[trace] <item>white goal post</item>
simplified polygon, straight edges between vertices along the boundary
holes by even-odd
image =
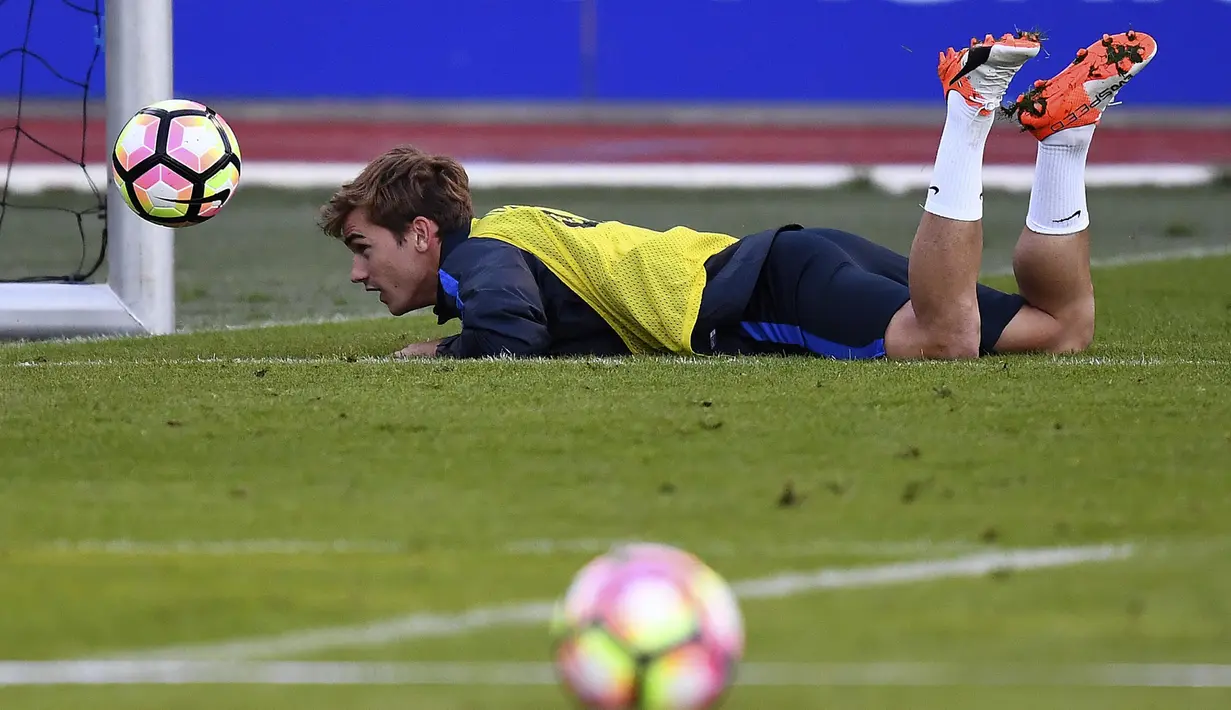
[[[107,196],[108,280],[106,284],[36,283],[0,283],[0,339],[38,339],[114,335],[165,334],[175,331],[174,230],[143,221],[126,206],[109,174],[110,155],[92,157],[106,165]],[[173,97],[172,0],[105,0],[105,117],[107,146],[111,146],[123,125],[143,106]]]

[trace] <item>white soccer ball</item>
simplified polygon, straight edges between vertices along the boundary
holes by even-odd
[[[239,184],[241,169],[241,153],[234,132],[223,118],[210,108],[197,102],[184,100],[167,100],[142,108],[121,128],[112,152],[112,177],[129,208],[143,219],[162,226],[181,227],[200,223],[216,215],[233,196]]]

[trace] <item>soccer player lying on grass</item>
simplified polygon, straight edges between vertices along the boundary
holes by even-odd
[[[982,354],[1030,352],[1065,353],[1087,349],[1094,336],[1095,306],[1089,266],[1088,215],[1084,179],[1086,155],[1098,121],[1119,90],[1155,56],[1156,42],[1146,34],[1132,31],[1104,38],[1079,51],[1073,63],[1049,81],[1038,81],[1009,107],[1001,105],[1012,78],[1040,49],[1039,36],[1030,32],[972,41],[969,47],[941,54],[938,72],[947,102],[947,114],[922,217],[907,258],[851,233],[790,225],[739,238],[678,227],[662,232],[537,207],[504,207],[474,220],[467,174],[454,160],[399,146],[375,159],[322,208],[321,227],[353,252],[351,280],[375,291],[394,316],[432,305],[441,324],[460,317],[460,335],[407,346],[399,355],[451,357],[597,355],[640,353],[711,354],[803,353],[836,358],[973,358]],[[982,251],[982,169],[984,146],[997,110],[1014,117],[1040,141],[1028,213],[1012,260],[1019,294],[1004,293],[977,283]]]

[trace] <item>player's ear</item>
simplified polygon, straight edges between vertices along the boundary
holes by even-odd
[[[439,228],[433,220],[422,216],[416,216],[408,227],[409,237],[415,250],[422,253],[428,251],[438,239]]]

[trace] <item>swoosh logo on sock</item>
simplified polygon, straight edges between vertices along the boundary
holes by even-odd
[[[931,185],[930,187],[929,185],[929,190],[933,191],[934,194],[938,194],[940,190],[937,186],[933,185]]]
[[[1082,210],[1080,209],[1073,214],[1068,217],[1061,219],[1053,220],[1054,223],[1061,223],[1066,222],[1078,217],[1082,214]]]

